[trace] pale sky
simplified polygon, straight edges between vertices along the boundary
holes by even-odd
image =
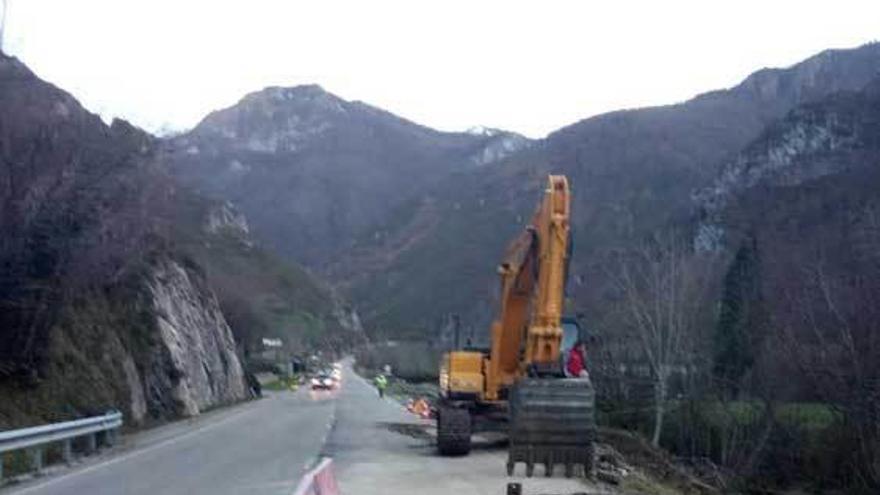
[[[405,0],[401,1],[263,0],[238,1],[208,0],[9,0],[5,49],[25,62],[41,77],[72,93],[89,109],[107,118],[120,116],[148,130],[187,129],[212,110],[232,105],[245,94],[271,85],[291,86],[313,82],[348,100],[361,100],[423,124],[443,130],[462,130],[475,125],[503,128],[537,138],[582,118],[616,109],[680,102],[707,90],[730,87],[758,68],[787,66],[827,48],[850,48],[880,38],[880,0],[867,1],[627,1]]]

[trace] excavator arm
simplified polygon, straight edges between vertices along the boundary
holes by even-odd
[[[492,325],[491,332],[492,342],[487,379],[486,393],[489,400],[498,400],[502,389],[511,386],[519,376],[561,373],[558,369],[562,336],[561,319],[564,295],[569,237],[569,217],[570,203],[568,182],[564,176],[550,175],[543,196],[529,226],[510,244],[503,262],[497,267],[501,280],[501,301],[499,315]]]

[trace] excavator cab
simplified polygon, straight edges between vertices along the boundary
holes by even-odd
[[[562,368],[565,369],[566,362],[569,352],[577,341],[583,339],[584,336],[578,320],[572,317],[563,317],[561,321],[562,322],[563,334],[561,346],[560,359]]]

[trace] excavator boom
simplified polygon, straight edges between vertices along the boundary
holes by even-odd
[[[487,376],[487,395],[490,400],[498,399],[502,390],[512,385],[517,378],[526,374],[529,368],[546,373],[560,373],[559,362],[562,333],[561,323],[569,239],[569,215],[570,203],[568,182],[564,176],[550,175],[547,187],[530,224],[511,244],[503,261],[498,268],[501,279],[501,305],[498,319],[492,325],[491,367]]]

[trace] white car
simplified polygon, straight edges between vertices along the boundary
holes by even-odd
[[[312,390],[322,389],[323,390],[330,390],[336,387],[336,381],[331,375],[327,374],[320,374],[315,376],[311,380],[311,386]]]

